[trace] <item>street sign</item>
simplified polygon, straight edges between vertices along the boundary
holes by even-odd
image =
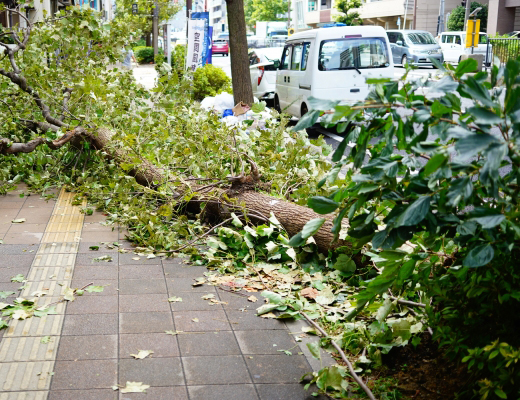
[[[133,5],[132,3],[132,14],[136,15],[137,13],[138,15],[138,4],[134,3]]]
[[[480,23],[480,19],[474,20],[469,19],[467,22],[466,47],[467,48],[473,47],[477,47],[479,42]]]

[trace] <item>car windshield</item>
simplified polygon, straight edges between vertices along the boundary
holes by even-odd
[[[434,38],[430,33],[426,32],[422,33],[410,33],[407,35],[410,41],[414,44],[422,44],[426,45],[433,44],[437,44],[437,43]]]
[[[213,43],[214,44],[222,45],[227,43],[227,41],[225,40],[214,40]]]
[[[346,39],[328,40],[321,43],[318,68],[322,71],[356,69],[377,68],[388,67],[389,65],[386,42],[383,38],[348,38]]]

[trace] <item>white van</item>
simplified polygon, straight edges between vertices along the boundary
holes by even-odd
[[[458,31],[459,32],[454,31],[452,32],[442,32],[439,41],[444,57],[444,61],[452,63],[456,63],[460,62],[461,56],[464,54],[471,54],[471,48],[466,48],[466,32]],[[487,42],[487,35],[484,33],[479,33],[479,39],[478,46],[474,48],[474,54],[484,54],[484,63],[486,60],[486,51],[488,51]],[[489,53],[491,57],[492,51],[490,45]],[[490,56],[488,62],[492,59]]]
[[[376,26],[357,26],[355,27],[341,27],[323,28],[296,33],[287,40],[276,78],[275,108],[298,118],[308,111],[308,98],[312,96],[321,99],[348,101],[357,101],[365,99],[370,91],[366,78],[394,78],[394,66],[388,38],[384,29]]]

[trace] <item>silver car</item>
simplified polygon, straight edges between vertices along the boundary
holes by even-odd
[[[440,63],[444,62],[441,47],[435,40],[429,31],[409,30],[389,30],[387,33],[391,47],[394,64],[402,64],[403,66],[407,63],[419,66],[430,66],[435,67],[430,60],[430,58],[436,58]]]

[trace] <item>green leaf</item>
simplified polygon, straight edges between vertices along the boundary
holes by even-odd
[[[15,276],[14,275],[11,279],[11,282],[20,282],[18,283],[24,282],[25,278],[24,275],[20,274],[19,274]]]
[[[96,251],[100,250],[99,249],[99,246],[89,246],[89,250]]]
[[[314,342],[312,343],[307,343],[307,346],[310,352],[313,357],[319,360],[321,359],[321,355],[319,342]]]
[[[316,110],[327,111],[333,109],[337,104],[338,106],[339,101],[328,100],[316,98],[312,96],[308,98],[308,105],[310,110]]]
[[[317,218],[311,220],[306,223],[302,230],[302,239],[306,239],[315,234],[319,230],[326,220],[325,218]]]
[[[316,110],[315,110],[307,112],[302,118],[301,117],[296,126],[291,130],[296,131],[297,131],[312,127],[315,124],[318,119],[320,115],[320,111]]]
[[[493,112],[483,108],[479,107],[472,107],[467,110],[472,116],[477,124],[495,125],[504,122],[502,118]]]
[[[15,294],[17,293],[10,291],[0,291],[0,298],[2,299],[6,299],[6,298]]]
[[[313,196],[308,201],[308,206],[313,209],[316,213],[321,214],[326,214],[331,213],[339,207],[339,203],[322,196]]]
[[[497,139],[491,135],[487,134],[473,134],[457,141],[455,145],[456,150],[459,152],[461,160],[467,160],[488,147],[492,143],[497,141]]]
[[[432,93],[436,92],[437,93],[446,93],[456,91],[460,83],[454,81],[450,76],[444,76],[441,80],[437,81],[431,80],[427,84],[430,88],[429,92]]]
[[[421,196],[415,201],[398,217],[394,227],[407,226],[412,226],[417,224],[423,220],[428,212],[429,211],[431,198],[430,196]]]
[[[429,176],[447,162],[448,158],[444,153],[438,153],[433,156],[430,159],[425,166],[424,169],[425,176]]]
[[[464,74],[473,72],[477,69],[478,65],[477,61],[476,60],[472,58],[468,58],[468,59],[461,61],[458,65],[455,71],[454,75],[458,78],[462,77]]]
[[[251,110],[255,113],[259,113],[265,110],[266,106],[266,102],[264,101],[260,101],[262,102],[255,103],[251,106]]]
[[[231,217],[233,218],[232,223],[234,226],[239,227],[243,226],[242,222],[240,220],[235,214],[236,213],[231,213]]]
[[[355,263],[351,258],[351,257],[345,254],[340,254],[337,259],[335,265],[334,263],[333,268],[340,271],[344,273],[353,273],[355,272],[357,267]]]
[[[86,290],[87,291],[90,293],[97,292],[103,292],[104,288],[104,286],[99,286],[91,285],[87,287]]]
[[[496,395],[502,399],[507,399],[507,395],[502,389],[496,388],[498,389],[494,389],[495,396]]]
[[[485,244],[474,247],[470,250],[467,255],[463,261],[463,266],[468,267],[479,267],[487,265],[494,257],[494,251],[493,247],[489,244]]]
[[[306,239],[303,238],[301,232],[299,232],[291,238],[288,244],[289,246],[294,247],[298,247],[302,246],[306,243]]]
[[[459,203],[462,199],[466,200],[469,199],[473,191],[473,186],[471,181],[469,177],[459,178],[454,180],[451,185],[448,191],[447,196],[448,200],[448,204],[452,206],[457,207]]]
[[[274,304],[279,305],[282,303],[282,299],[281,295],[278,294],[270,291],[264,291],[260,294],[264,297],[268,299],[270,304]]]
[[[477,222],[485,229],[489,229],[493,228],[501,223],[506,217],[502,214],[501,214],[500,210],[482,207],[477,207],[469,213],[470,219]]]
[[[344,138],[340,143],[333,154],[332,159],[333,162],[337,162],[340,161],[344,154],[346,148],[349,141],[349,136],[351,135],[349,135],[345,137]]]

